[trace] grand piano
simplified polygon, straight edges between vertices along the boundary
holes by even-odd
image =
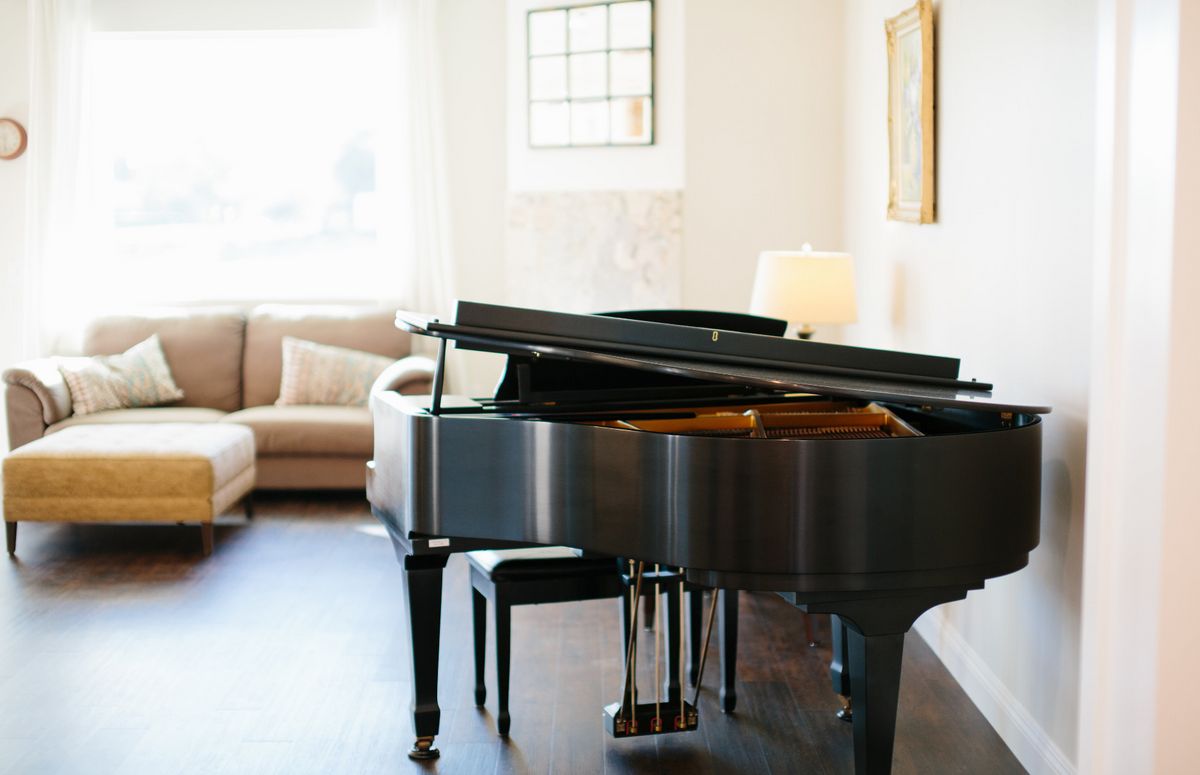
[[[784,322],[728,313],[665,310],[588,316],[459,301],[453,322],[398,312],[398,326],[440,340],[433,394],[424,398],[383,392],[372,397],[376,447],[367,485],[373,513],[387,528],[403,570],[407,623],[412,642],[414,758],[433,758],[439,723],[437,696],[442,572],[451,553],[483,548],[560,544],[680,568],[692,584],[715,588],[777,591],[806,611],[835,615],[833,674],[835,689],[851,699],[856,773],[887,773],[891,768],[904,635],[923,612],[983,587],[986,580],[1022,569],[1040,538],[1041,417],[1049,407],[1007,402],[988,383],[960,379],[958,359],[783,338]],[[493,398],[472,399],[442,394],[448,344],[507,355],[507,366]]]

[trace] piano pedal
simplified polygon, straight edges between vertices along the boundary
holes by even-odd
[[[851,698],[843,696],[843,707],[836,713],[836,717],[841,720],[848,723],[853,721],[853,715],[852,702]]]
[[[655,714],[656,703],[638,703],[631,714],[623,710],[620,703],[612,703],[604,708],[604,720],[606,729],[613,738],[632,737],[677,732],[692,731],[698,728],[698,711],[689,703],[685,703],[683,716],[676,714],[669,725],[662,724],[662,718]],[[659,707],[664,710],[669,703],[663,703]],[[678,709],[677,701],[673,706]]]

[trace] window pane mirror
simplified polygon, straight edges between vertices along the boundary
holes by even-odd
[[[529,146],[536,148],[579,146],[646,145],[653,144],[653,0],[615,0],[604,2],[530,10],[527,16]]]

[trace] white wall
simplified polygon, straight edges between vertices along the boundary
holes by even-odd
[[[820,0],[688,0],[685,13],[686,137],[683,305],[744,312],[749,303],[757,254],[763,250],[795,248],[807,241],[820,250],[842,249],[842,4]]]
[[[511,191],[677,190],[684,186],[684,77],[683,0],[656,0],[654,25],[654,144],[649,146],[590,148],[529,148],[528,141],[526,17],[530,8],[582,4],[593,0],[567,0],[551,2],[544,0],[507,0],[508,75],[507,108],[509,187]]]
[[[456,261],[456,293],[459,298],[496,303],[505,303],[505,207],[507,187],[506,98],[507,53],[505,4],[496,0],[441,0],[438,7],[438,27],[445,130],[452,244]],[[454,389],[474,395],[489,394],[502,367],[502,357],[466,352],[457,364],[462,374]]]
[[[526,143],[524,15],[538,0],[508,0],[508,183],[510,191],[683,189],[683,306],[744,311],[748,304],[756,257],[764,249],[795,247],[806,241],[826,250],[841,247],[841,7],[822,0],[744,0],[735,4],[718,0],[656,0],[656,145],[646,148],[531,150]]]
[[[1155,765],[1158,772],[1181,774],[1194,770],[1200,758],[1200,735],[1196,735],[1194,699],[1200,689],[1200,617],[1196,616],[1196,590],[1200,588],[1200,564],[1196,560],[1196,550],[1200,545],[1200,524],[1195,503],[1196,466],[1200,459],[1200,420],[1194,417],[1180,423],[1200,393],[1200,309],[1200,221],[1196,217],[1200,210],[1200,4],[1185,1],[1178,4],[1178,95],[1176,133],[1176,166],[1173,236],[1169,362],[1172,368],[1167,388],[1166,466],[1165,471],[1161,602],[1156,677],[1159,690],[1155,734]]]
[[[1200,6],[1168,0],[1109,0],[1100,4],[1100,93],[1097,204],[1096,303],[1092,409],[1090,419],[1085,591],[1081,674],[1080,771],[1102,775],[1132,772],[1191,773],[1200,754],[1192,704],[1200,685],[1200,620],[1196,617],[1195,591],[1200,585],[1195,549],[1200,537],[1195,505],[1195,473],[1200,454],[1200,422],[1190,411],[1200,384],[1200,310],[1194,301],[1200,293],[1200,133]]]
[[[845,25],[845,245],[857,259],[861,324],[846,331],[853,342],[962,356],[964,376],[993,381],[1010,396],[1053,405],[1055,411],[1045,419],[1041,546],[1032,553],[1029,567],[922,619],[918,626],[1027,768],[1034,771],[1070,770],[1076,753],[1084,466],[1089,377],[1096,11],[1094,0],[988,3],[945,2],[936,7],[937,224],[919,225],[887,221],[886,51],[883,22],[912,4],[906,0],[857,0],[848,4]]]

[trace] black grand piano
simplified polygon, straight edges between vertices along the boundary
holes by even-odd
[[[805,611],[835,614],[834,688],[853,698],[853,737],[857,773],[890,772],[904,635],[920,614],[1025,566],[1039,539],[1042,406],[1005,402],[986,383],[961,380],[958,359],[786,339],[783,322],[729,313],[666,311],[581,315],[459,302],[453,323],[399,312],[398,326],[441,340],[433,395],[418,397],[381,392],[372,398],[376,447],[367,489],[373,512],[388,529],[403,572],[413,657],[414,758],[436,756],[438,661],[442,573],[451,552],[531,544],[562,545],[682,568],[689,582],[715,588],[778,591]],[[469,399],[442,394],[447,343],[462,348],[506,354],[508,366],[492,399]]]

